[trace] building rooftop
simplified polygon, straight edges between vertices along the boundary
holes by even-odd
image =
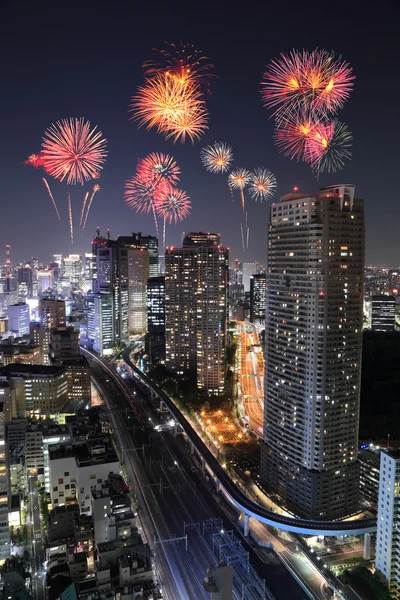
[[[86,442],[79,444],[72,444],[68,442],[60,444],[49,445],[49,456],[50,460],[56,460],[70,457],[74,457],[79,467],[90,466],[96,464],[102,464],[110,462],[118,462],[118,457],[113,447],[109,436],[106,436],[94,442]]]
[[[400,449],[390,449],[392,450],[387,450],[386,453],[391,457],[395,459],[400,459]]]
[[[61,366],[52,366],[36,365],[15,363],[0,368],[0,376],[10,377],[15,376],[28,376],[47,377],[51,377],[56,376],[65,372],[65,368]]]

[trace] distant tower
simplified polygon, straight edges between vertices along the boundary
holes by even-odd
[[[10,251],[11,247],[10,245],[6,245],[6,274],[7,278],[11,278],[11,266]]]

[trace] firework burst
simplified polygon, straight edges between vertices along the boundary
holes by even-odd
[[[352,135],[345,124],[335,120],[320,124],[316,128],[312,136],[307,142],[305,153],[305,159],[311,166],[314,172],[318,174],[325,171],[330,172],[335,172],[343,168],[345,160],[351,159]]]
[[[143,159],[139,159],[137,168],[137,172],[142,180],[146,179],[156,184],[160,181],[168,182],[171,185],[175,185],[179,180],[181,171],[173,157],[167,154],[153,152]]]
[[[318,118],[317,120],[307,112],[303,111],[293,111],[287,118],[281,121],[274,134],[274,140],[280,152],[292,159],[300,160],[304,160],[304,157],[307,141],[311,138],[319,123]]]
[[[47,172],[55,178],[61,181],[65,180],[69,184],[83,183],[89,180],[98,178],[107,154],[106,141],[97,127],[91,128],[90,122],[80,118],[71,118],[56,122],[45,133],[39,158]]]
[[[275,177],[270,170],[262,168],[257,168],[250,176],[250,180],[248,186],[251,197],[256,201],[265,201],[274,195],[277,187],[277,182]]]
[[[250,180],[250,173],[247,169],[239,168],[230,173],[228,177],[228,184],[231,190],[238,189],[240,192],[241,202],[243,214],[245,211],[245,206],[244,189],[248,184]]]
[[[202,149],[200,154],[202,163],[209,172],[216,174],[228,171],[233,160],[233,151],[230,145],[223,142],[216,142],[212,145],[209,145]]]
[[[262,85],[262,97],[264,105],[273,111],[278,120],[287,116],[292,110],[309,109],[316,114],[323,115],[334,113],[341,108],[351,93],[354,77],[350,65],[332,52],[317,49],[313,51],[297,51],[293,50],[288,54],[281,54],[280,59],[273,59],[264,74]]]
[[[163,73],[181,83],[189,81],[194,82],[199,86],[209,89],[211,79],[216,76],[211,72],[214,66],[210,63],[209,58],[205,56],[201,50],[196,49],[193,45],[180,43],[178,44],[165,42],[167,48],[163,49],[154,49],[155,59],[145,62],[143,66],[146,76],[152,76],[159,73]]]
[[[191,207],[190,199],[184,191],[180,189],[171,188],[167,193],[162,194],[156,208],[157,214],[164,218],[164,221],[170,223],[181,221],[189,216]]]
[[[132,119],[137,121],[140,127],[145,126],[148,130],[155,126],[158,133],[163,133],[166,139],[173,138],[174,142],[179,140],[183,143],[187,136],[193,142],[201,137],[207,128],[208,114],[206,106],[198,86],[189,81],[182,83],[176,79],[169,77],[162,72],[145,81],[144,85],[139,87],[136,94],[132,99],[130,109],[132,113]]]

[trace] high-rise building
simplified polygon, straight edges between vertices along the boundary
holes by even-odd
[[[48,299],[44,298],[39,301],[39,320],[40,320],[38,328],[31,328],[31,338],[33,335],[33,343],[37,344],[38,343],[42,345],[43,359],[43,363],[47,365],[50,364],[49,357],[50,331],[59,326],[65,326],[66,322],[66,315],[65,302],[61,300]]]
[[[72,327],[61,326],[51,330],[49,350],[50,360],[52,365],[61,365],[65,367],[67,372],[68,396],[68,400],[90,400],[91,396],[91,383],[89,366],[85,357],[80,354],[79,341],[79,333]]]
[[[187,233],[184,239],[182,248],[166,248],[165,298],[166,340],[166,367],[180,375],[190,370],[197,375],[197,386],[212,394],[222,394],[224,389],[227,311],[228,265],[229,251],[221,245],[219,235],[203,233]]]
[[[17,272],[18,296],[20,300],[24,300],[27,298],[33,298],[33,285],[34,271],[31,266],[26,266],[24,267],[20,267]]]
[[[265,291],[266,282],[265,273],[261,273],[252,275],[250,279],[250,322],[254,323],[259,322],[264,322],[265,318]]]
[[[93,270],[93,256],[92,252],[85,253],[84,277],[83,291],[87,293],[88,291],[92,290]]]
[[[97,352],[111,351],[113,347],[127,343],[129,338],[128,317],[128,249],[119,245],[116,241],[102,237],[98,230],[97,235],[92,244],[93,262],[92,272],[93,276],[92,287],[94,295],[95,321],[95,330],[99,329],[96,335],[97,342],[101,345]]]
[[[377,331],[394,331],[395,327],[396,300],[395,296],[381,295],[375,295],[372,297],[371,316],[371,329]]]
[[[20,337],[27,335],[29,335],[30,329],[30,313],[28,304],[21,302],[14,305],[10,305],[7,310],[8,324],[9,330],[17,336]]]
[[[400,450],[397,449],[381,453],[379,490],[378,505],[375,568],[393,593],[393,598],[398,598],[400,593],[400,541],[399,537],[400,519]]]
[[[136,233],[133,232],[131,236],[119,236],[117,239],[118,244],[121,246],[136,248],[143,248],[148,250],[149,256],[149,277],[156,277],[159,275],[158,258],[158,239],[154,236],[148,235],[144,235],[140,232]]]
[[[128,256],[128,287],[129,309],[129,332],[135,334],[141,334],[146,332],[147,325],[146,289],[149,278],[149,251],[145,248],[127,248]]]
[[[250,280],[251,276],[257,273],[257,265],[256,261],[251,263],[243,263],[242,272],[242,282],[244,286],[245,292],[249,292],[250,290]]]
[[[147,283],[147,332],[145,340],[145,351],[151,357],[153,361],[163,361],[165,358],[165,276],[160,276],[149,279]]]
[[[325,187],[316,195],[288,194],[271,207],[268,231],[268,246],[266,280],[266,293],[264,442],[261,455],[261,476],[265,486],[282,497],[287,505],[298,514],[315,519],[334,519],[350,514],[358,509],[359,469],[357,457],[362,338],[364,254],[365,239],[363,201],[354,197],[355,189],[351,184]]]
[[[73,288],[80,288],[81,284],[82,274],[82,262],[80,254],[71,254],[63,258],[63,279]]]
[[[7,409],[5,397],[1,397],[0,404],[0,560],[3,560],[9,557],[11,553],[10,543],[9,522],[8,513],[11,508],[9,478],[9,469],[7,463],[5,448],[5,414]]]
[[[54,287],[54,275],[52,270],[46,269],[42,269],[37,271],[37,285],[38,295],[41,296],[45,292],[50,289],[51,291]]]

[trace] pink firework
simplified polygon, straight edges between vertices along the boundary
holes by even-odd
[[[141,179],[148,179],[149,181],[160,182],[166,182],[173,186],[179,181],[180,173],[180,169],[174,159],[170,155],[162,153],[153,152],[143,159],[139,159],[137,168],[137,172]]]
[[[97,127],[91,128],[90,122],[80,118],[70,118],[52,124],[45,134],[42,145],[42,150],[39,156],[46,171],[55,178],[61,181],[65,181],[69,184],[83,183],[89,180],[98,178],[107,154],[106,141]]]
[[[148,214],[156,209],[160,200],[161,196],[169,191],[170,185],[166,181],[149,178],[138,172],[128,180],[125,185],[125,200],[129,207],[135,210],[136,212]]]
[[[280,122],[274,134],[274,140],[280,152],[289,157],[298,161],[304,160],[304,155],[307,143],[318,125],[319,121],[305,111],[293,111],[288,117]]]
[[[311,166],[314,171],[318,174],[325,171],[332,172],[342,169],[344,165],[344,161],[351,158],[351,149],[352,135],[345,124],[335,120],[322,123],[317,126],[309,140],[307,141],[304,158]]]
[[[171,187],[166,193],[162,194],[156,208],[157,212],[165,221],[169,223],[181,221],[189,216],[191,207],[190,200],[185,191]]]
[[[294,110],[307,109],[321,115],[335,112],[342,107],[352,91],[354,76],[350,65],[332,52],[317,49],[311,52],[306,50],[300,51],[293,50],[287,55],[282,53],[280,59],[273,59],[264,74],[262,85],[262,97],[264,105],[268,108],[274,110],[274,114],[278,119],[286,116]]]

